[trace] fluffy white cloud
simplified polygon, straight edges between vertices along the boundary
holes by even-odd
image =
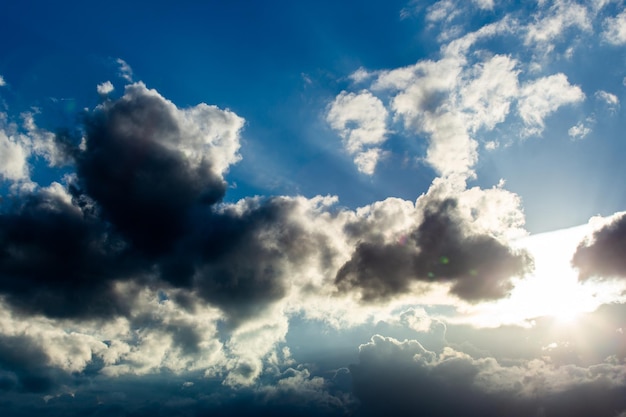
[[[471,79],[469,83],[463,87],[460,93],[463,107],[469,114],[468,123],[474,131],[483,126],[490,130],[494,128],[496,124],[503,122],[509,112],[511,102],[517,97],[519,88],[517,62],[508,56],[496,55],[487,61],[476,65],[469,71],[475,78]]]
[[[107,81],[97,85],[97,91],[99,95],[105,96],[112,92],[114,90],[114,86],[113,85],[110,81]]]
[[[173,103],[160,95],[156,90],[147,88],[142,82],[126,86],[124,97],[120,98],[119,103],[141,103],[147,100],[154,100],[160,104],[180,130],[176,135],[158,135],[153,138],[166,148],[182,153],[193,167],[197,167],[201,164],[207,163],[217,175],[223,175],[231,165],[239,161],[241,157],[238,153],[240,146],[239,135],[246,121],[230,110],[223,110],[215,106],[202,103],[190,108],[180,109]],[[119,129],[131,129],[146,128],[146,126],[137,126],[134,120],[130,118],[125,121],[121,120]],[[99,109],[106,109],[113,104],[109,103],[100,104]]]
[[[0,87],[3,86],[7,85],[6,84],[6,83],[2,75],[0,75]]]
[[[608,42],[615,45],[621,45],[626,43],[626,11],[622,11],[618,16],[612,17],[607,18],[604,23],[604,31],[602,34],[603,38]]]
[[[15,136],[8,136],[5,131],[0,130],[0,176],[7,180],[14,181],[26,180],[29,178],[28,159],[30,153],[27,147]]]
[[[543,131],[545,124],[544,119],[563,105],[576,103],[584,100],[585,96],[580,87],[570,84],[567,78],[564,74],[560,73],[529,82],[522,86],[521,91],[521,96],[518,105],[518,112],[525,124],[524,135],[538,135]]]
[[[355,156],[355,162],[360,172],[371,175],[374,171],[382,152],[378,146],[385,142],[387,133],[386,122],[388,113],[382,101],[367,91],[363,91],[357,94],[344,92],[337,96],[334,101],[330,104],[326,118],[331,127],[339,133],[343,140],[345,148],[350,154]]]

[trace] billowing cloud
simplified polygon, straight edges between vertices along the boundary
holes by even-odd
[[[127,86],[124,96],[117,101],[104,103],[87,119],[85,151],[75,150],[78,181],[77,186],[99,205],[105,218],[109,220],[140,249],[152,252],[167,248],[184,233],[188,216],[194,204],[213,204],[221,199],[226,188],[222,175],[230,165],[238,160],[238,133],[244,121],[231,112],[202,104],[190,109],[181,110],[154,91],[139,83]]]
[[[363,91],[357,94],[344,92],[337,96],[334,101],[330,104],[326,118],[331,127],[339,133],[343,140],[346,151],[355,157],[354,161],[360,171],[371,176],[382,153],[379,146],[385,142],[387,133],[386,122],[388,115],[387,111],[382,102],[367,91]]]
[[[626,408],[626,400],[620,395],[626,386],[626,374],[622,364],[609,361],[593,365],[587,368],[574,365],[557,366],[543,359],[526,360],[502,363],[489,356],[475,357],[448,347],[435,351],[426,349],[416,340],[399,341],[393,338],[376,335],[369,342],[359,347],[359,363],[350,367],[354,390],[366,415],[412,415],[417,409],[431,416],[465,415],[470,416],[527,416],[532,415],[581,416],[594,415],[606,417],[614,417],[615,411]]]
[[[127,311],[126,296],[115,292],[112,280],[116,278],[128,277],[133,270],[124,259],[124,242],[108,231],[106,225],[101,223],[86,207],[82,209],[72,204],[69,196],[58,183],[29,196],[10,211],[0,214],[0,290],[11,304],[22,311],[30,313],[42,313],[52,317],[85,316],[107,316]]]
[[[418,227],[409,231],[400,241],[395,243],[360,242],[351,258],[337,273],[336,282],[341,290],[359,290],[363,301],[384,299],[399,293],[407,292],[414,281],[452,283],[450,292],[466,300],[473,302],[504,297],[512,288],[511,277],[524,275],[530,268],[530,260],[527,254],[514,252],[495,237],[472,230],[470,225],[465,223],[459,212],[457,200],[448,199],[441,201],[431,201],[425,206],[422,220]]]

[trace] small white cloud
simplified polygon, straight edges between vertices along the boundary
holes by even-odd
[[[6,84],[6,83],[2,75],[0,75],[0,86],[5,86]]]
[[[604,39],[609,43],[616,45],[621,45],[626,43],[626,11],[624,11],[615,17],[607,18],[604,22],[604,31],[602,35]]]
[[[527,129],[522,133],[526,136],[540,134],[544,128],[544,119],[563,105],[576,103],[584,100],[585,96],[580,87],[570,84],[567,78],[564,74],[560,73],[550,76],[541,78],[528,83],[522,87],[521,94],[518,104],[518,111]]]
[[[616,95],[603,90],[598,90],[595,94],[595,98],[605,103],[611,111],[616,111],[620,104],[619,99]]]
[[[97,91],[99,95],[105,96],[112,92],[114,90],[114,86],[113,85],[110,81],[107,81],[97,85]]]
[[[369,175],[373,175],[377,164],[383,154],[382,150],[379,148],[371,148],[364,152],[360,152],[355,156],[354,161],[357,166],[358,170],[363,173]]]
[[[27,160],[30,154],[30,153],[26,146],[15,137],[9,136],[4,132],[0,130],[0,178],[12,181],[28,180],[29,176],[29,172]]]
[[[351,74],[350,73],[349,79],[356,83],[359,83],[364,81],[370,78],[374,75],[373,73],[369,72],[362,67],[360,67],[360,68]]]
[[[133,73],[132,69],[128,63],[119,57],[116,61],[119,66],[119,76],[120,76],[129,82],[133,82]]]
[[[573,126],[568,130],[568,135],[574,140],[580,140],[586,137],[591,131],[592,130],[583,123],[584,122],[580,122]]]
[[[485,143],[484,147],[488,150],[494,150],[499,147],[499,142],[497,141],[489,141]]]
[[[345,148],[351,155],[355,156],[355,162],[360,171],[369,175],[374,173],[375,166],[380,156],[381,150],[376,146],[385,142],[387,133],[386,122],[388,113],[381,100],[374,96],[369,91],[365,90],[357,94],[344,91],[340,93],[330,105],[326,119],[329,124],[343,139]]]
[[[450,22],[460,13],[459,9],[452,0],[440,0],[429,7],[426,16],[426,20],[432,22],[446,21]]]
[[[485,10],[492,10],[494,7],[494,0],[473,0],[474,4],[479,8]]]

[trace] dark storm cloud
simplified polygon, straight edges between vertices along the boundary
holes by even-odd
[[[229,209],[208,214],[198,225],[197,232],[179,246],[179,250],[161,263],[163,279],[177,286],[191,286],[200,297],[222,308],[234,321],[255,315],[270,303],[283,297],[287,290],[288,271],[297,269],[303,261],[313,258],[321,265],[326,257],[333,255],[326,250],[328,246],[322,233],[314,233],[304,230],[295,215],[299,203],[295,200],[277,197],[262,201],[250,200],[248,205],[241,210]]]
[[[223,197],[226,187],[224,180],[212,170],[210,163],[204,159],[197,165],[190,163],[181,150],[165,145],[180,143],[184,134],[183,129],[169,105],[162,97],[135,86],[133,92],[114,102],[108,102],[86,118],[85,151],[76,153],[76,167],[81,189],[99,204],[104,217],[108,220],[138,248],[149,253],[160,253],[170,248],[174,241],[186,232],[189,211],[195,204],[212,204]]]
[[[458,212],[456,199],[448,199],[441,201],[432,201],[425,207],[423,220],[419,226],[411,232],[404,242],[398,243],[363,242],[358,245],[352,257],[339,271],[336,277],[337,286],[343,290],[355,289],[360,291],[363,301],[382,299],[407,291],[414,281],[432,282],[441,281],[452,283],[451,292],[466,300],[473,302],[504,297],[512,288],[511,277],[525,274],[531,268],[532,262],[530,257],[525,251],[515,251],[490,235],[471,232]]]
[[[58,369],[48,365],[49,359],[45,351],[34,344],[33,340],[26,336],[20,335],[16,336],[0,335],[0,381],[0,391],[15,391],[24,392],[45,393],[56,387],[62,382],[70,381],[69,375]]]
[[[109,231],[105,225],[87,211],[81,210],[48,189],[28,196],[17,205],[0,214],[0,290],[9,302],[20,311],[32,313],[42,313],[51,317],[98,317],[124,313],[128,308],[126,297],[115,293],[112,284],[114,279],[127,277],[135,272],[136,261],[128,258],[124,242]]]
[[[617,277],[626,278],[626,214],[619,215],[610,223],[593,233],[591,240],[587,239],[580,243],[572,259],[572,265],[579,269],[579,280],[586,280],[592,277],[607,278]]]
[[[175,299],[191,308],[193,295],[219,307],[236,323],[257,314],[269,305],[285,296],[288,286],[286,273],[311,257],[331,256],[322,234],[305,231],[295,213],[299,207],[299,200],[279,197],[264,200],[248,199],[235,206],[217,205],[227,186],[221,174],[227,165],[222,159],[236,160],[237,138],[233,136],[242,121],[235,114],[204,105],[183,111],[140,83],[128,86],[125,96],[115,101],[107,101],[85,117],[84,141],[80,146],[68,131],[57,134],[57,147],[74,160],[77,175],[69,181],[70,203],[60,186],[57,195],[44,190],[34,191],[0,216],[0,290],[12,304],[28,312],[38,312],[53,317],[92,317],[127,313],[126,297],[113,291],[114,281],[150,279],[153,285],[170,285],[177,289]],[[192,333],[180,338],[194,339]]]
[[[450,350],[439,352],[427,351],[415,340],[401,342],[375,335],[369,343],[360,347],[359,363],[351,366],[354,393],[361,402],[360,414],[367,416],[397,415],[402,416],[415,415],[416,411],[429,417],[460,415],[471,417],[532,416],[581,417],[586,416],[613,417],[626,408],[626,383],[620,364],[603,363],[588,368],[566,367],[560,369],[547,366],[539,370],[533,368],[537,363],[531,365],[517,364],[504,366],[489,358],[478,359]]]

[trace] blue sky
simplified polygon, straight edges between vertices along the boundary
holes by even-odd
[[[0,406],[11,415],[431,415],[510,415],[623,417],[626,413],[625,276],[626,227],[625,154],[626,16],[623,0],[547,0],[524,2],[489,0],[402,1],[140,2],[6,2],[0,5],[0,293]]]

